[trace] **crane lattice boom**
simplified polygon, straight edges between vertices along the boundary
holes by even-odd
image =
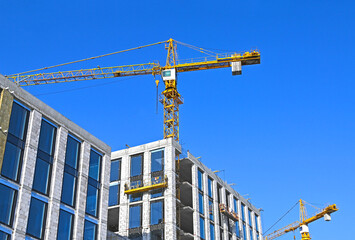
[[[159,62],[111,67],[100,67],[89,69],[47,73],[27,74],[34,71],[26,72],[22,74],[17,74],[6,76],[11,80],[20,86],[39,85],[44,84],[79,81],[142,75],[161,75],[165,85],[165,89],[162,93],[163,97],[160,101],[164,104],[164,138],[172,137],[179,142],[179,107],[183,102],[182,98],[177,89],[177,81],[176,77],[177,73],[202,70],[231,67],[233,75],[237,75],[241,74],[241,65],[251,65],[260,63],[260,52],[256,50],[250,52],[238,53],[238,52],[219,54],[189,45],[170,39],[169,40],[112,53],[72,62],[73,63],[89,60],[118,53],[125,52],[164,43],[168,52],[165,66],[160,65]],[[199,58],[193,58],[185,60],[179,60],[177,57],[177,43],[185,45],[201,52],[208,52],[209,57]],[[39,70],[44,70],[56,66],[45,68]],[[68,65],[66,64],[59,64],[58,66]]]

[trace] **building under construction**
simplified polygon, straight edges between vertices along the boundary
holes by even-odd
[[[171,138],[166,139],[118,151],[112,153],[108,215],[108,230],[122,237],[127,237],[131,239],[180,239],[184,240],[203,239],[212,240],[227,239],[262,240],[260,211],[190,153],[180,159],[181,153],[181,146]]]

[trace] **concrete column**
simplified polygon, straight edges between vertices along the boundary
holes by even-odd
[[[107,224],[108,202],[109,195],[110,167],[111,167],[110,160],[111,159],[110,155],[103,155],[102,159],[101,182],[100,198],[99,209],[98,208],[100,221],[99,224],[99,229],[98,233],[99,239],[106,239],[107,235]]]
[[[85,218],[86,202],[87,189],[88,179],[88,175],[90,156],[90,148],[91,148],[90,144],[84,141],[81,145],[81,153],[79,167],[79,175],[77,179],[78,183],[77,182],[76,202],[75,217],[74,221],[73,240],[79,240],[83,239],[84,227]]]
[[[46,225],[45,239],[51,240],[52,239],[56,239],[58,226],[61,197],[63,178],[65,159],[67,140],[68,132],[66,128],[60,127],[58,130],[55,147],[54,161],[53,161],[51,181],[48,208],[48,215]]]
[[[143,199],[142,210],[142,230],[143,240],[149,240],[150,236],[149,237],[150,227],[150,210],[149,193],[145,192],[143,192],[142,201]],[[149,151],[145,151],[143,156],[144,162],[143,160],[144,165],[142,166],[143,168],[143,181],[144,183],[148,183],[150,181],[151,177],[150,173],[151,165],[151,155]]]
[[[18,202],[15,213],[14,229],[16,229],[14,233],[14,239],[24,239],[26,231],[31,197],[32,186],[36,161],[38,144],[39,139],[39,135],[41,124],[42,115],[35,110],[30,113],[30,115],[27,134],[25,147],[24,151],[22,169],[20,181],[20,186],[18,198]]]
[[[174,240],[177,238],[176,225],[176,185],[175,162],[175,149],[172,145],[172,140],[170,137],[168,140],[168,144],[165,149],[165,158],[166,160],[165,173],[168,179],[168,187],[165,191],[164,211],[165,221],[165,228],[164,232],[166,240]]]
[[[218,194],[217,181],[213,181],[213,202],[214,204],[213,209],[214,213],[215,231],[215,238],[216,240],[220,240],[220,230],[219,223],[220,225],[219,218],[219,211],[218,198]]]
[[[193,214],[194,238],[195,240],[199,240],[200,238],[200,217],[199,213],[198,194],[198,175],[197,173],[198,169],[196,165],[193,165],[191,169],[192,171],[192,193],[193,207],[194,211]]]
[[[126,194],[124,194],[124,185],[129,182],[130,170],[130,158],[127,154],[122,157],[121,164],[121,182],[120,203],[119,230],[119,234],[123,236],[128,236],[129,218],[129,213],[128,198]]]
[[[1,171],[6,143],[7,137],[7,133],[9,126],[13,101],[13,97],[8,90],[4,89],[0,89],[0,129],[0,173]]]

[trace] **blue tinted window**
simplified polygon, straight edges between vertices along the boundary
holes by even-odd
[[[130,202],[135,202],[143,200],[142,199],[142,194],[140,193],[136,194],[130,194],[129,198],[130,200]]]
[[[251,228],[250,231],[250,240],[253,240],[253,232]]]
[[[251,215],[251,211],[252,210],[248,209],[248,217],[249,225],[252,226],[252,220]]]
[[[235,224],[236,232],[236,236],[239,237],[240,237],[239,221],[236,221]]]
[[[201,193],[199,193],[199,210],[201,214],[204,214],[204,205],[203,202],[204,204],[203,198],[203,194]]]
[[[212,184],[212,182],[213,184],[212,179],[208,178],[208,196],[212,198],[213,198]]]
[[[118,205],[119,201],[119,185],[117,184],[113,185],[110,185],[109,190],[109,206],[111,206]]]
[[[142,175],[143,156],[144,155],[136,155],[131,157],[131,177],[139,175]]]
[[[119,160],[113,160],[115,161],[111,161],[110,178],[110,182],[119,180],[120,178],[120,169],[121,161]]]
[[[53,155],[54,151],[55,136],[56,132],[56,128],[52,125],[47,122],[48,121],[42,120],[40,133],[39,142],[38,148],[49,155]]]
[[[85,219],[84,230],[84,240],[96,240],[97,230],[97,225],[93,223],[86,220]]]
[[[215,240],[215,233],[214,226],[211,222],[210,224],[210,240]]]
[[[245,223],[245,205],[243,204],[242,203],[241,208],[242,219]]]
[[[68,240],[72,239],[72,231],[73,219],[73,215],[63,210],[60,210],[59,220],[58,229],[57,240]]]
[[[86,213],[87,213],[93,216],[97,216],[98,210],[97,212],[98,204],[99,189],[98,189],[95,187],[88,184],[87,196],[86,209]]]
[[[79,160],[80,152],[80,142],[76,140],[72,137],[69,135],[67,140],[66,153],[65,160],[65,164],[75,169],[77,169]]]
[[[90,156],[89,173],[89,177],[97,181],[100,181],[100,177],[101,161],[102,156],[93,150],[91,150]]]
[[[17,181],[20,170],[21,169],[19,169],[22,156],[22,151],[23,151],[20,147],[16,146],[9,142],[7,142],[6,145],[3,162],[1,171],[1,175],[2,175],[15,181]]]
[[[15,203],[15,201],[16,191],[4,185],[0,184],[0,222],[6,225],[10,226],[12,225],[11,216],[14,209]]]
[[[162,171],[164,167],[164,150],[159,150],[151,153],[151,172]]]
[[[161,188],[160,190],[156,190],[151,192],[151,198],[155,198],[163,196],[163,191]]]
[[[44,233],[46,217],[46,212],[47,204],[35,198],[31,198],[31,201],[29,213],[27,228],[27,234],[37,238],[42,238]]]
[[[51,164],[45,161],[40,158],[37,158],[36,164],[34,177],[33,184],[33,189],[41,193],[46,194],[48,193],[49,179],[51,168]]]
[[[209,215],[211,220],[213,221],[214,220],[213,209],[213,201],[209,200]]]
[[[133,205],[135,206],[130,206],[129,219],[129,228],[134,228],[141,227],[141,205]]]
[[[243,226],[243,236],[245,240],[246,240],[246,236],[247,238],[246,233],[246,227],[244,223]]]
[[[24,141],[27,128],[27,126],[29,111],[21,106],[15,102],[13,102],[12,110],[10,120],[9,129],[9,133],[22,140]]]
[[[255,227],[256,231],[259,231],[258,226],[258,215],[256,214],[254,214],[255,220]]]
[[[63,179],[62,193],[61,200],[64,203],[71,206],[74,206],[75,196],[76,178],[76,177],[66,172],[64,172]]]
[[[8,234],[2,231],[0,231],[0,240],[8,240],[12,239],[9,237],[12,237]]]
[[[151,225],[153,225],[163,223],[163,202],[161,201],[157,201],[155,202],[151,202],[151,219],[150,217]]]
[[[237,213],[238,213],[238,209],[237,202],[236,198],[234,198],[234,212]]]
[[[203,239],[205,239],[205,222],[204,218],[200,217],[200,237]]]
[[[203,191],[203,174],[200,169],[199,171],[198,169],[198,186],[199,190]]]

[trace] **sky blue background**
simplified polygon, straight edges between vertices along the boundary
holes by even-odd
[[[235,189],[263,210],[263,229],[267,229],[300,198],[319,206],[329,203],[336,203],[340,208],[330,223],[320,220],[309,226],[312,239],[352,239],[354,212],[355,129],[354,70],[354,4],[350,1],[283,1],[279,0],[269,1],[120,1],[116,0],[100,1],[4,1],[0,2],[0,73],[5,75],[112,52],[172,38],[197,46],[215,49],[243,51],[256,47],[261,50],[262,58],[261,64],[243,68],[243,75],[234,77],[229,69],[202,71],[180,74],[178,87],[185,100],[185,104],[181,106],[181,143],[185,151],[189,149],[192,154],[202,157],[202,162],[214,170],[226,170],[219,175],[231,183],[236,183]],[[161,105],[156,115],[156,91],[152,75],[139,77],[38,86],[24,88],[32,93],[79,125],[107,143],[115,150],[124,148],[126,144],[133,146],[161,139],[163,135],[163,113]],[[165,60],[165,48],[161,45],[155,47],[53,70],[76,69],[142,63],[158,60],[163,64]],[[276,226],[280,228],[298,219],[298,209]],[[180,59],[198,55],[183,47],[179,47]],[[294,239],[291,233],[278,239]]]

